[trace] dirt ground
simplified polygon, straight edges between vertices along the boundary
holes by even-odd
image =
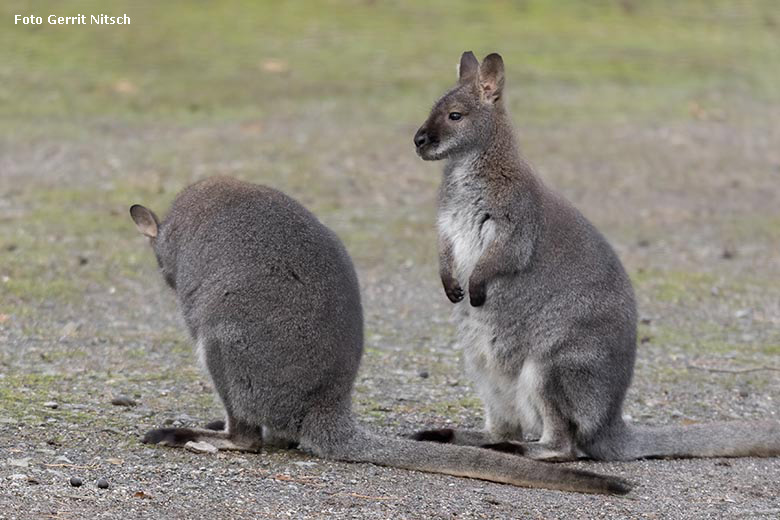
[[[305,203],[342,237],[358,268],[366,313],[366,352],[353,401],[363,422],[386,435],[402,435],[424,426],[481,425],[482,408],[462,370],[447,301],[437,279],[434,199],[442,165],[418,161],[410,141],[432,102],[451,81],[459,52],[472,45],[479,56],[499,49],[508,65],[507,96],[523,150],[545,181],[575,203],[611,240],[633,280],[641,314],[638,362],[624,412],[636,423],[663,424],[780,417],[780,98],[772,88],[780,78],[780,35],[771,2],[738,13],[722,2],[713,10],[696,2],[675,17],[631,2],[614,3],[604,18],[578,6],[570,12],[532,2],[511,22],[499,4],[479,16],[460,6],[429,34],[378,6],[355,2],[348,12],[317,4],[312,13],[281,12],[260,36],[241,20],[220,39],[185,45],[198,28],[209,29],[220,13],[186,13],[175,24],[150,7],[133,12],[139,22],[157,12],[135,44],[109,32],[58,32],[3,27],[0,78],[0,154],[0,518],[56,518],[768,518],[780,518],[780,458],[647,461],[619,463],[578,462],[570,466],[623,476],[636,484],[634,492],[619,498],[525,489],[465,479],[317,459],[298,451],[202,454],[140,444],[144,431],[162,425],[199,425],[222,416],[205,376],[199,372],[171,293],[162,284],[152,254],[126,214],[131,203],[143,203],[162,213],[177,191],[203,176],[226,174],[280,188]],[[577,39],[581,55],[569,56],[550,32]],[[464,20],[475,20],[458,43],[444,37]],[[430,16],[430,12],[401,3],[405,15]],[[131,398],[136,406],[111,405],[117,395]],[[2,25],[16,11],[4,6]],[[529,39],[512,39],[521,26]]]

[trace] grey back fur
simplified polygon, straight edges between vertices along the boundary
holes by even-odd
[[[368,432],[356,422],[351,409],[351,395],[363,348],[363,323],[358,281],[350,258],[336,235],[296,201],[273,189],[223,177],[201,181],[178,194],[166,219],[160,222],[152,211],[136,204],[129,211],[139,230],[150,239],[165,281],[175,290],[184,319],[226,412],[226,422],[209,428],[166,428],[150,430],[143,441],[181,447],[190,441],[208,441],[220,449],[258,451],[264,443],[298,445],[320,456],[503,482],[510,484],[599,493],[625,493],[630,488],[623,480],[545,464],[475,448],[417,443],[411,440],[386,438]]]
[[[438,206],[440,274],[446,295],[452,301],[466,363],[486,408],[485,430],[437,430],[418,432],[416,439],[491,447],[549,461],[571,460],[581,456],[614,461],[644,457],[780,455],[780,427],[777,422],[733,423],[661,428],[628,427],[622,417],[623,402],[632,377],[636,351],[636,306],[631,283],[622,265],[605,238],[577,209],[544,185],[519,152],[509,116],[503,102],[504,64],[499,54],[490,54],[481,65],[470,51],[461,56],[458,84],[438,100],[414,139],[418,155],[425,160],[446,159]]]

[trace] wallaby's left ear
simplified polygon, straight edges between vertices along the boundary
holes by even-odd
[[[136,204],[130,207],[130,214],[140,232],[150,238],[156,238],[158,234],[159,222],[154,212],[141,205]]]
[[[492,103],[496,103],[501,97],[504,84],[504,64],[501,56],[495,52],[485,57],[479,68],[479,84],[482,100]]]
[[[458,67],[458,78],[460,83],[473,82],[478,74],[479,67],[479,63],[473,52],[467,51],[462,54]]]

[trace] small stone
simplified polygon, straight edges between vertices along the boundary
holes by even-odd
[[[60,340],[66,339],[74,335],[78,331],[80,327],[79,323],[72,321],[70,321],[64,325],[60,332]]]
[[[14,467],[18,467],[25,468],[29,467],[30,463],[30,458],[22,458],[18,459],[9,459],[8,461],[8,465]]]
[[[53,401],[49,401],[42,404],[47,408],[56,409],[60,406],[59,405],[57,402]]]
[[[10,480],[27,480],[27,478],[28,478],[26,474],[18,473],[16,474],[12,474],[7,477]]]
[[[75,487],[79,487],[83,485],[83,480],[79,477],[74,477],[76,476],[69,478],[69,482],[71,486]]]
[[[318,462],[308,461],[297,461],[292,464],[294,464],[301,467],[307,467],[316,466]]]
[[[97,487],[100,489],[107,489],[109,488],[109,484],[108,480],[104,478],[101,478],[97,480]]]
[[[111,404],[116,406],[133,407],[137,405],[137,402],[131,398],[125,395],[118,395],[111,399]]]
[[[650,336],[644,336],[640,338],[640,343],[643,344],[648,343],[652,341],[652,337]]]
[[[55,462],[56,462],[64,464],[73,464],[72,460],[71,460],[65,456],[59,456],[55,458]]]
[[[637,241],[637,246],[643,248],[649,247],[650,245],[650,241],[647,239],[641,239]]]
[[[741,309],[737,311],[736,311],[734,315],[737,319],[745,318],[746,317],[750,315],[750,309]]]
[[[721,255],[723,259],[732,259],[737,256],[737,251],[733,248],[729,247],[725,247],[727,248],[724,248]]]
[[[214,454],[218,452],[218,449],[214,446],[207,442],[203,441],[199,442],[189,441],[185,444],[185,449],[197,453]]]
[[[427,370],[423,370],[418,373],[420,378],[427,379],[429,376],[430,375],[428,371]]]

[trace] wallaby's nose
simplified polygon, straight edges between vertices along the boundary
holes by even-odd
[[[414,143],[417,148],[421,147],[429,142],[429,138],[427,133],[424,129],[420,128],[416,133],[414,137]]]

